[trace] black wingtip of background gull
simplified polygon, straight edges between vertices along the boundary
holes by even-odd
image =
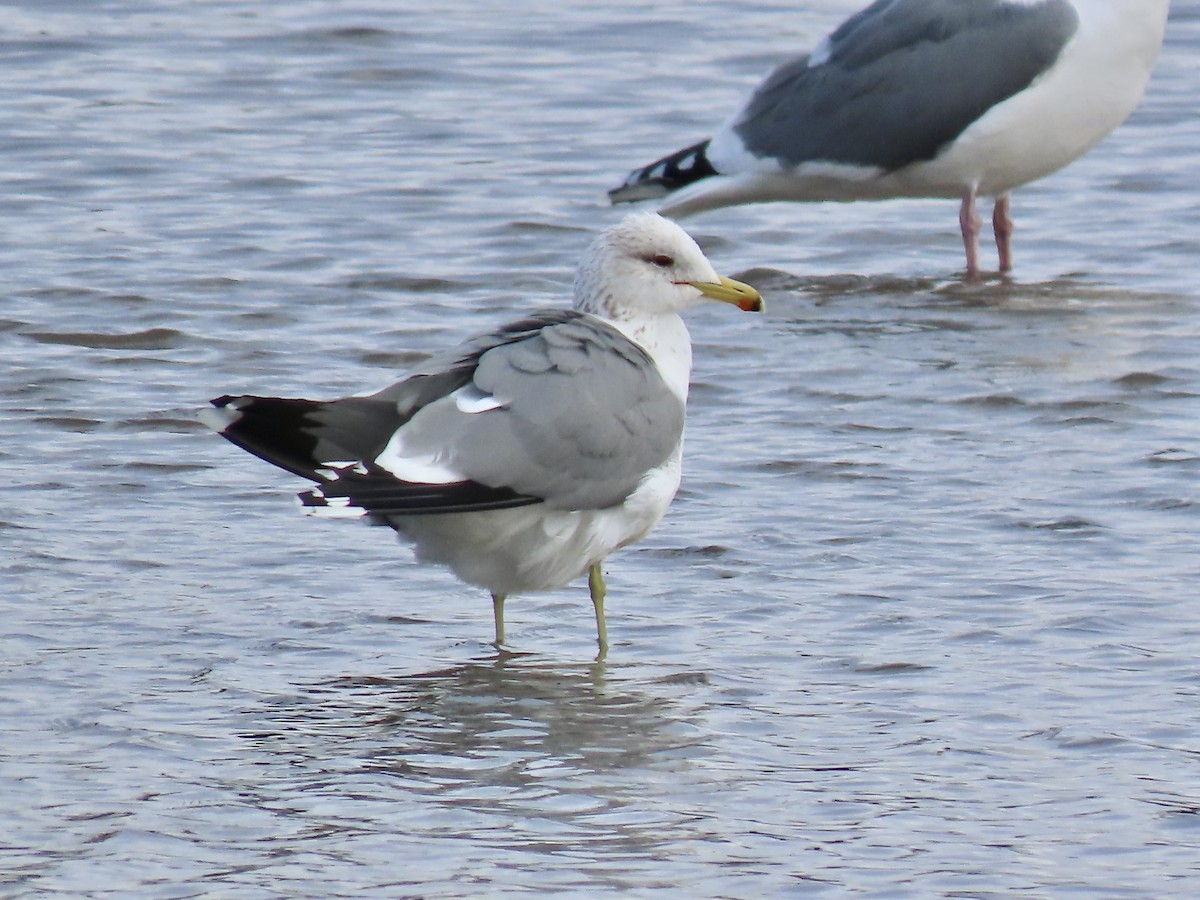
[[[709,143],[708,139],[676,152],[651,164],[633,171],[622,185],[608,192],[609,199],[614,204],[664,196],[690,184],[718,173],[708,159],[706,153]]]

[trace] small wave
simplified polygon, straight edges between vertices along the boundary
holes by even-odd
[[[25,332],[25,337],[43,344],[58,344],[96,349],[162,350],[176,348],[186,343],[187,339],[185,334],[175,329],[165,328],[151,328],[133,332],[115,334],[95,332]]]

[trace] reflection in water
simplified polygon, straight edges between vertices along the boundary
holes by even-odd
[[[975,282],[925,277],[851,273],[798,275],[773,267],[756,267],[737,273],[737,277],[770,294],[789,294],[805,296],[816,306],[841,300],[859,300],[873,297],[898,302],[917,302],[923,306],[953,305],[964,308],[993,306],[1016,309],[1054,309],[1102,306],[1107,303],[1158,302],[1180,298],[1168,292],[1156,291],[1131,292],[1127,287],[1119,287],[1091,281],[1082,276],[1065,275],[1042,281],[1023,281],[999,275]]]
[[[245,713],[256,720],[254,728],[243,733],[281,774],[280,795],[255,797],[256,804],[269,806],[312,792],[334,802],[348,803],[342,811],[347,823],[361,815],[356,802],[366,796],[401,803],[410,819],[406,827],[451,837],[478,836],[479,830],[503,826],[506,843],[547,853],[594,840],[643,858],[663,843],[696,836],[684,804],[672,802],[655,773],[680,770],[705,749],[695,709],[688,709],[691,686],[705,682],[703,673],[669,674],[635,688],[602,663],[576,666],[538,664],[509,655],[421,674],[392,677],[347,677],[306,688],[302,695],[279,700],[264,728],[262,708]]]

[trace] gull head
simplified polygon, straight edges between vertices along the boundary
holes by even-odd
[[[656,213],[638,213],[630,216],[598,236],[584,257],[575,280],[575,307],[581,311],[616,320],[677,313],[707,298],[733,304],[746,311],[762,311],[762,297],[753,287],[719,275],[696,243],[681,227]]]

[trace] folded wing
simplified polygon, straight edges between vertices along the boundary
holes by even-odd
[[[1078,14],[1067,0],[1043,0],[1034,3],[992,2],[961,3],[956,0],[880,0],[847,20],[812,53],[779,66],[758,88],[729,125],[743,147],[756,157],[776,159],[791,167],[812,160],[890,171],[931,158],[993,106],[1025,89],[1052,66],[1079,26]],[[709,152],[718,171],[723,171],[721,160]]]
[[[207,420],[229,440],[279,467],[318,482],[318,487],[301,495],[306,508],[337,514],[364,512],[379,516],[461,512],[543,503],[559,509],[592,509],[617,505],[633,492],[647,472],[670,458],[682,437],[684,404],[667,386],[644,351],[602,320],[568,310],[539,313],[468,342],[450,355],[432,359],[406,379],[373,395],[328,401],[244,396],[217,398]]]

